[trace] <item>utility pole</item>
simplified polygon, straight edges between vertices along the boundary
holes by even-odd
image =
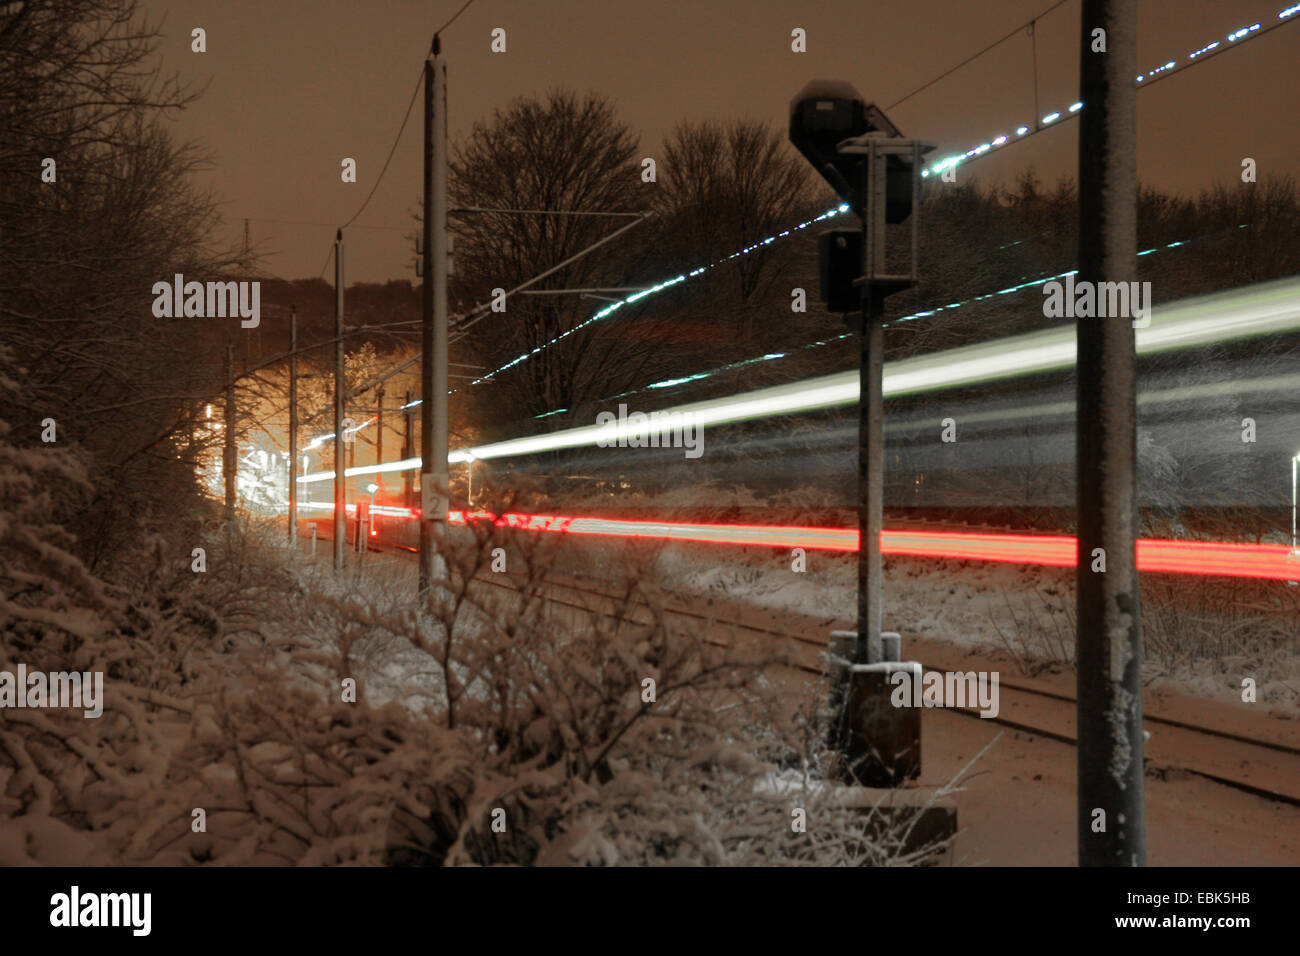
[[[223,457],[223,473],[225,488],[225,504],[227,527],[233,529],[235,517],[237,490],[236,482],[238,464],[235,438],[236,422],[234,359],[234,346],[231,342],[227,347],[226,364],[226,385],[225,434]]]
[[[1077,320],[1077,615],[1078,853],[1080,866],[1144,866],[1145,844],[1141,668],[1143,656],[1135,543],[1138,514],[1136,452],[1136,376],[1135,337],[1131,320],[1121,316]],[[1136,279],[1136,44],[1138,0],[1083,0],[1081,15],[1079,170],[1079,282],[1130,282]]]
[[[1300,555],[1300,545],[1297,538],[1297,493],[1298,489],[1297,480],[1297,467],[1300,463],[1300,453],[1291,458],[1292,488],[1292,527],[1291,531],[1292,545],[1292,556]]]
[[[422,442],[419,589],[422,601],[430,597],[434,580],[441,576],[435,548],[445,522],[447,507],[449,430],[447,408],[448,377],[447,254],[447,133],[445,64],[440,57],[440,39],[436,34],[425,67],[424,192],[423,225],[423,301],[421,438]]]
[[[383,465],[383,448],[384,426],[383,420],[385,391],[381,386],[377,391],[378,410],[377,415],[376,466]],[[378,473],[375,479],[377,483],[382,483],[382,476]]]
[[[408,460],[414,456],[414,447],[413,443],[414,435],[414,420],[415,412],[412,406],[413,398],[412,392],[408,389],[405,394],[405,402],[403,408],[405,419],[405,429],[402,454],[402,460]],[[407,468],[403,473],[404,504],[408,508],[414,508],[413,491],[413,472]]]
[[[298,438],[297,388],[297,354],[296,305],[291,305],[290,330],[289,396],[289,467],[288,471],[289,485],[288,491],[289,507],[288,541],[291,548],[296,548],[298,541],[297,514]]]
[[[341,227],[336,233],[335,254],[335,321],[334,462],[333,565],[336,570],[341,570],[345,565],[346,511],[345,455],[343,428],[345,389],[344,358],[344,291],[343,244]]]

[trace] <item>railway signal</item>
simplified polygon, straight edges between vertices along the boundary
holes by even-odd
[[[921,160],[934,144],[905,139],[880,108],[866,102],[848,82],[812,81],[791,100],[789,136],[795,146],[861,220],[861,230],[832,230],[819,237],[822,297],[832,311],[843,312],[860,339],[858,511],[859,517],[858,605],[857,632],[837,632],[832,639],[831,746],[843,754],[846,777],[861,783],[895,785],[920,773],[920,714],[889,705],[891,672],[917,666],[898,661],[897,640],[884,641],[882,633],[882,562],[880,549],[883,495],[883,300],[916,284],[917,234]],[[890,247],[891,229],[911,219],[910,238],[902,249]]]

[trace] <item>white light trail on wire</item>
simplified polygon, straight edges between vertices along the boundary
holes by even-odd
[[[1150,326],[1135,330],[1137,353],[1148,354],[1300,329],[1300,277],[1294,277],[1152,307]],[[1077,350],[1074,326],[1065,326],[886,363],[882,389],[886,398],[989,382],[1067,368],[1074,364]],[[725,424],[852,404],[859,400],[859,371],[851,370],[780,386],[660,410],[689,416],[701,426]],[[451,463],[516,456],[596,444],[598,440],[645,433],[646,426],[630,422],[611,433],[610,425],[586,426],[453,451],[447,460]],[[345,477],[421,468],[421,458],[347,469]],[[300,484],[333,479],[331,470],[298,478]]]
[[[1005,145],[1008,137],[1001,135],[994,140],[974,146],[962,153],[948,156],[927,167],[920,174],[923,178],[941,173],[946,169]],[[1201,57],[1226,47],[1219,41],[1214,41],[1189,53],[1182,64],[1172,59],[1134,78],[1140,84],[1147,80],[1187,66]],[[1263,23],[1255,23],[1228,34],[1225,41],[1229,44],[1233,44],[1259,34]],[[1053,111],[1043,117],[1034,132],[1053,124],[1063,116],[1063,111]],[[1300,14],[1300,4],[1281,9],[1275,18],[1279,21],[1283,21]],[[1016,136],[1022,137],[1031,132],[1031,127],[1021,125],[1016,130]],[[1083,103],[1077,102],[1068,107],[1068,113],[1074,114],[1083,108]]]

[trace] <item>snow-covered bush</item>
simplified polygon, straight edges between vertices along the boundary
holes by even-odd
[[[459,531],[443,545],[451,567],[426,606],[415,602],[414,562],[371,555],[363,569],[336,575],[283,548],[278,528],[141,536],[137,550],[109,581],[80,563],[61,521],[91,492],[75,449],[12,447],[0,425],[0,669],[102,671],[105,690],[103,716],[88,719],[78,708],[29,708],[0,710],[0,864],[198,865],[317,864],[721,864],[899,859],[883,839],[862,840],[863,817],[825,800],[816,778],[820,729],[782,715],[759,671],[779,655],[732,641],[728,647],[665,614],[649,574],[635,575],[606,598],[546,602],[556,586],[549,542],[487,526]],[[809,783],[798,802],[809,820],[806,834],[791,829],[791,797],[770,783],[793,768]],[[510,573],[490,570],[505,553]]]

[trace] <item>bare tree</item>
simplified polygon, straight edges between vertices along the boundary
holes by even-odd
[[[710,264],[790,227],[796,219],[830,203],[823,190],[816,187],[807,163],[793,151],[780,131],[758,120],[739,120],[677,124],[664,146],[663,184],[656,197],[666,247],[693,265]],[[720,282],[742,306],[749,304],[792,271],[791,243],[766,246],[739,258],[721,274]],[[789,288],[781,290],[788,300]]]
[[[456,147],[450,165],[450,195],[453,207],[576,212],[632,212],[648,210],[654,185],[642,181],[636,159],[637,139],[617,117],[610,102],[598,96],[556,91],[541,99],[519,99],[475,126],[467,139]],[[457,295],[465,301],[486,302],[495,288],[508,289],[560,263],[615,229],[620,220],[594,216],[531,215],[508,212],[466,212],[457,214],[452,226],[456,241]],[[634,374],[638,349],[609,349],[609,343],[592,355],[593,334],[584,330],[505,373],[492,385],[492,398],[479,409],[489,421],[539,415],[583,402],[620,375]],[[513,296],[504,314],[488,317],[473,333],[469,351],[491,369],[567,334],[604,304],[572,295]],[[629,285],[631,253],[606,247],[558,271],[534,288],[542,289]],[[629,243],[646,244],[647,235],[629,237]]]
[[[216,218],[214,201],[191,186],[188,178],[205,160],[192,144],[175,144],[157,120],[160,114],[186,107],[194,96],[153,64],[160,31],[142,18],[135,0],[36,0],[8,5],[0,16],[0,162],[0,287],[5,288],[3,343],[10,346],[2,372],[22,384],[10,419],[15,443],[35,442],[46,419],[55,418],[60,441],[78,443],[94,454],[97,494],[83,511],[79,529],[91,548],[104,548],[145,510],[181,501],[180,489],[195,489],[189,453],[205,398],[220,392],[220,365],[213,334],[190,319],[158,319],[152,313],[152,283],[181,273],[216,273],[232,260],[206,247]]]

